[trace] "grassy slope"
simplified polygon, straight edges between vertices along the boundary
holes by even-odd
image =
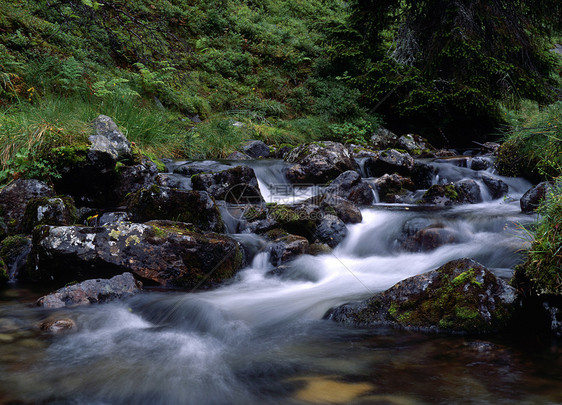
[[[367,116],[358,104],[359,93],[346,87],[330,70],[330,29],[344,24],[348,12],[344,1],[299,0],[219,1],[139,0],[135,1],[117,0],[98,2],[87,0],[5,0],[0,3],[0,146],[3,151],[0,162],[5,173],[21,159],[36,160],[50,148],[84,136],[87,131],[86,123],[101,113],[112,116],[132,140],[142,147],[167,156],[221,157],[227,155],[246,139],[262,139],[273,143],[298,142],[309,139],[359,137],[376,124],[376,119]],[[196,126],[190,118],[197,116],[204,121]],[[244,122],[244,127],[231,126],[234,121]]]

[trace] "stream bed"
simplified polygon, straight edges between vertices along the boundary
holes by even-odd
[[[350,226],[348,235],[333,252],[318,256],[304,255],[289,263],[281,275],[272,276],[267,251],[260,252],[232,281],[215,290],[192,293],[149,290],[124,301],[52,312],[34,307],[32,302],[44,292],[28,290],[15,285],[0,293],[0,404],[395,404],[476,403],[511,404],[562,404],[562,347],[559,342],[539,338],[536,334],[476,336],[435,334],[384,327],[350,328],[322,318],[329,308],[383,291],[405,278],[434,269],[451,260],[463,257],[474,258],[503,279],[509,279],[528,242],[523,226],[531,224],[536,217],[520,213],[519,198],[531,185],[522,179],[501,178],[509,185],[509,196],[495,200],[484,194],[484,202],[447,209],[429,209],[410,204],[377,204],[362,208],[363,222]],[[399,248],[403,230],[417,223],[439,224],[455,231],[456,242],[430,251],[411,253]],[[314,192],[300,189],[297,197],[277,192],[285,184],[282,161],[243,162],[255,169],[265,201],[286,202],[287,198],[305,198]],[[446,182],[475,177],[476,171],[437,161],[435,182]],[[74,333],[52,335],[39,332],[38,324],[53,316],[73,319],[77,327]],[[243,240],[256,235],[233,235]],[[233,230],[237,220],[226,221]],[[227,167],[236,163],[220,162]]]

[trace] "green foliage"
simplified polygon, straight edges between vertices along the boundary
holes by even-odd
[[[527,260],[523,266],[526,277],[531,280],[533,288],[538,294],[553,294],[562,295],[562,177],[558,177],[538,210],[540,215],[537,226],[530,232],[533,239],[532,245],[528,252]]]

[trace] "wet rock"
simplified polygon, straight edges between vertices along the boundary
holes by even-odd
[[[332,248],[325,243],[314,243],[309,245],[309,254],[315,256],[331,253],[332,252]]]
[[[371,205],[374,201],[374,196],[373,191],[369,184],[363,181],[360,175],[356,171],[350,170],[341,174],[333,181],[330,184],[324,191],[324,195],[334,195],[342,197],[353,203],[361,205]]]
[[[509,189],[508,185],[500,179],[498,179],[486,173],[481,173],[481,177],[492,197],[494,199],[500,198],[507,194]]]
[[[205,173],[213,173],[229,169],[231,167],[230,165],[214,161],[195,161],[193,162],[186,162],[174,168],[173,169],[173,173],[182,175],[187,176],[191,176],[196,174]]]
[[[323,212],[335,215],[346,224],[354,224],[362,222],[362,215],[360,209],[351,202],[340,196],[328,194],[329,195],[324,195],[319,199],[318,204],[320,208]]]
[[[483,144],[482,144],[480,150],[482,154],[487,155],[496,155],[500,146],[500,144],[493,142],[487,142]]]
[[[42,182],[37,180],[29,180],[19,179],[0,189],[0,214],[4,219],[8,233],[20,233],[24,231],[22,222],[27,205],[29,201],[34,198],[51,197],[55,195],[55,191]]]
[[[24,235],[16,235],[12,236],[9,236],[0,243],[0,260],[4,263],[5,275],[6,279],[25,279],[25,269],[27,258],[31,250],[32,243],[30,238]]]
[[[226,279],[232,277],[242,264],[242,252],[237,242],[229,237],[214,233],[202,233],[190,224],[168,221],[153,221],[145,224],[125,223],[96,227],[57,227],[45,226],[34,230],[33,241],[33,249],[30,258],[29,274],[31,279],[37,281],[47,280],[62,284],[69,282],[100,278],[109,278],[129,271],[146,284],[169,287],[202,288],[214,286]]]
[[[433,183],[433,179],[435,175],[435,171],[434,168],[427,164],[416,161],[414,164],[414,168],[410,177],[417,189],[428,189]]]
[[[64,318],[62,319],[53,319],[45,321],[39,326],[41,330],[55,334],[59,334],[68,332],[77,329],[76,323],[72,319],[68,318]]]
[[[156,164],[144,156],[141,163],[131,166],[124,166],[119,169],[119,174],[116,183],[115,189],[116,197],[119,202],[123,202],[129,193],[134,193],[143,188],[148,188],[154,183],[159,172]]]
[[[492,332],[507,327],[517,308],[518,298],[517,291],[480,264],[471,259],[458,259],[447,263],[438,269],[403,280],[389,289],[362,302],[347,304],[331,310],[326,314],[326,318],[349,324],[370,325],[385,323],[406,327],[445,331],[480,333]]]
[[[551,187],[551,182],[542,182],[528,190],[525,194],[521,197],[520,202],[521,211],[525,213],[529,213],[534,211],[538,208],[540,204],[544,199]]]
[[[371,137],[371,142],[372,146],[376,149],[381,149],[379,150],[395,147],[397,143],[399,137],[395,134],[386,128],[380,127]]]
[[[42,225],[70,225],[75,223],[77,219],[76,210],[72,197],[43,197],[41,198],[33,198],[28,201],[22,221],[22,228],[25,233],[30,233],[35,226]]]
[[[413,156],[420,157],[426,157],[433,156],[432,150],[434,150],[433,146],[430,145],[427,140],[418,135],[412,134],[407,134],[399,137],[396,143],[393,147],[405,150]]]
[[[257,140],[252,140],[242,147],[242,152],[254,159],[261,158],[266,158],[270,157],[270,150],[268,145],[261,141]]]
[[[469,162],[469,166],[471,169],[476,171],[485,170],[491,167],[492,166],[492,162],[488,159],[483,157],[477,156],[478,157],[473,157]]]
[[[457,243],[457,232],[450,228],[435,226],[430,226],[416,232],[416,233],[403,242],[402,246],[406,251],[417,252],[434,250],[446,244]]]
[[[377,152],[375,156],[368,158],[365,163],[366,170],[369,176],[374,177],[379,177],[388,174],[396,173],[405,176],[410,176],[414,168],[414,159],[407,153],[402,153],[393,149]]]
[[[415,190],[415,186],[411,179],[406,177],[403,177],[397,174],[385,174],[374,181],[379,193],[379,197],[382,202],[395,203],[397,197],[407,193],[408,190]]]
[[[333,142],[324,142],[322,143],[312,143],[296,147],[285,157],[285,161],[293,164],[288,168],[287,175],[288,179],[294,183],[311,183],[318,184],[325,183],[334,179],[341,174],[349,170],[360,171],[357,164],[345,146],[339,143]]]
[[[250,160],[253,158],[246,154],[239,151],[235,151],[227,156],[226,159],[229,160]]]
[[[320,222],[316,228],[313,237],[315,243],[324,243],[333,248],[343,241],[348,232],[347,228],[342,220],[337,217],[338,216],[328,214],[323,216]]]
[[[301,236],[286,234],[275,239],[270,247],[270,261],[274,266],[278,266],[296,258],[303,254],[307,254],[309,249],[309,243],[307,239]]]
[[[62,288],[37,300],[36,305],[42,307],[51,309],[67,307],[72,307],[107,302],[118,299],[122,299],[133,295],[141,291],[143,284],[136,280],[131,273],[123,273],[123,274],[115,276],[110,279],[101,279],[87,280],[80,283]]]
[[[473,180],[461,180],[461,181],[445,185],[433,185],[425,192],[422,198],[423,203],[444,207],[466,203],[474,204],[482,201],[480,189],[477,183]]]
[[[216,199],[238,204],[260,204],[264,202],[263,198],[260,193],[258,182],[253,169],[245,166],[238,166],[233,168],[215,173],[202,174],[194,175],[191,180],[192,184],[194,190],[206,191]]]
[[[219,211],[214,200],[207,192],[201,191],[189,191],[163,187],[153,185],[148,189],[142,189],[128,197],[128,211],[131,212],[132,220],[136,222],[143,222],[156,219],[171,220],[192,223],[201,229],[208,231],[223,232],[225,228]]]

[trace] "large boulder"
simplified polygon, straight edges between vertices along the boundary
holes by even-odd
[[[542,182],[528,190],[520,199],[520,206],[523,213],[529,213],[535,211],[539,206],[552,186],[552,183],[544,181],[546,182]]]
[[[35,226],[42,225],[70,225],[76,222],[76,209],[72,197],[43,197],[41,198],[34,198],[28,201],[22,222],[22,228],[25,233],[30,233]]]
[[[305,237],[289,234],[281,230],[272,230],[265,235],[273,239],[271,245],[269,246],[270,256],[270,260],[273,265],[277,266],[294,259],[303,254],[307,254],[309,250],[309,242]]]
[[[128,194],[136,192],[143,188],[148,188],[156,182],[156,176],[160,173],[155,163],[151,160],[143,156],[142,161],[138,164],[130,166],[119,166],[118,175],[116,180],[115,191],[117,202],[123,202]]]
[[[52,293],[42,297],[37,300],[36,305],[42,307],[51,309],[67,307],[72,307],[106,302],[131,296],[141,291],[142,283],[136,280],[131,273],[123,273],[123,274],[115,276],[110,279],[97,279],[87,280],[80,283],[64,287]]]
[[[288,169],[287,174],[288,179],[294,183],[307,183],[322,184],[334,179],[341,174],[349,170],[359,171],[359,167],[346,147],[340,143],[332,142],[306,144],[295,148],[285,157],[285,161],[292,164]]]
[[[397,173],[403,176],[410,176],[413,172],[415,163],[413,158],[407,153],[403,153],[393,149],[380,151],[365,161],[365,168],[369,176],[374,177],[379,177],[385,174]]]
[[[426,191],[422,197],[422,202],[426,204],[430,204],[443,207],[468,203],[473,204],[482,202],[482,198],[480,188],[474,180],[462,180],[457,182],[444,185],[433,185]]]
[[[491,195],[493,199],[497,199],[502,197],[508,193],[509,187],[505,182],[485,172],[481,174],[482,180],[486,186]]]
[[[391,174],[385,174],[374,181],[378,190],[380,201],[391,203],[399,202],[402,196],[406,194],[409,191],[415,190],[415,186],[410,178],[401,176],[395,173]]]
[[[120,160],[131,158],[132,153],[131,144],[118,128],[114,121],[110,117],[103,115],[99,115],[93,122],[94,134],[89,137],[91,144],[88,154],[90,161],[94,163],[100,161],[108,162],[112,161],[115,163]]]
[[[206,191],[216,199],[238,204],[256,203],[258,204],[263,202],[263,198],[260,193],[258,182],[253,169],[245,166],[238,166],[233,168],[215,173],[197,174],[192,177],[192,185],[194,190]]]
[[[132,223],[115,224],[99,227],[88,227],[66,226],[62,227],[44,226],[33,231],[33,249],[29,261],[29,277],[36,281],[52,281],[59,284],[96,278],[107,278],[129,271],[146,284],[170,287],[200,288],[213,286],[228,278],[232,277],[242,264],[242,252],[238,243],[229,237],[214,233],[201,233],[190,224],[167,221],[155,221],[144,224]]]
[[[132,220],[136,222],[142,222],[159,219],[191,223],[205,231],[223,232],[225,227],[218,208],[214,200],[207,192],[203,191],[183,190],[152,185],[149,189],[142,189],[129,196],[128,201],[128,210],[132,216]]]
[[[261,141],[257,140],[252,140],[245,144],[242,148],[242,152],[252,158],[266,158],[270,157],[270,150],[268,145]]]
[[[54,190],[41,181],[35,180],[29,180],[19,179],[0,189],[0,216],[4,217],[8,233],[23,233],[23,218],[29,201],[34,198],[53,197],[55,194]]]
[[[375,131],[371,137],[371,142],[372,146],[376,149],[383,149],[392,148],[396,146],[399,137],[388,129],[381,127],[379,127],[377,131]]]
[[[471,259],[458,259],[450,262],[435,270],[403,280],[384,292],[358,303],[347,304],[331,310],[326,314],[326,318],[350,324],[371,325],[385,323],[405,327],[444,331],[479,333],[492,332],[506,327],[517,308],[518,298],[517,291],[480,264]]]
[[[374,194],[370,185],[363,181],[360,175],[356,171],[350,170],[341,174],[326,187],[323,194],[330,195],[334,195],[342,197],[353,203],[361,205],[371,205],[374,201]]]

